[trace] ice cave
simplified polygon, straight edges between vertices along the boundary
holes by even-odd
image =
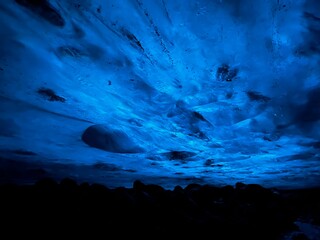
[[[33,184],[51,179],[72,185],[70,181],[105,186],[112,189],[127,188],[143,189],[146,184],[153,184],[169,191],[188,191],[195,186],[235,186],[240,189],[247,185],[273,189],[288,190],[320,188],[320,1],[312,0],[2,0],[0,7],[0,184]],[[316,234],[302,235],[310,239],[320,233],[320,227],[313,230]],[[227,201],[224,194],[214,204]],[[307,239],[300,236],[291,239]],[[233,222],[231,226],[240,226]]]
[[[0,130],[1,182],[15,182],[30,183],[47,176],[57,179],[68,177],[82,181],[103,183],[111,187],[130,186],[134,180],[159,184],[170,189],[177,185],[185,186],[190,183],[211,184],[219,186],[239,182],[260,184],[267,187],[292,188],[319,186],[320,181],[320,70],[319,66],[320,54],[320,2],[316,0],[260,0],[256,1],[246,0],[121,0],[63,0],[14,0],[0,2],[1,43],[0,52]]]

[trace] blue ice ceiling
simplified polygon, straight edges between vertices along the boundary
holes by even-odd
[[[320,177],[320,67],[320,2],[316,0],[197,0],[122,0],[82,0],[12,0],[0,2],[1,45],[0,50],[0,147],[2,176],[1,181],[32,181],[43,176],[71,177],[86,181],[96,181],[112,186],[128,186],[136,179],[169,187],[195,182],[222,185],[239,181],[277,187],[301,187],[317,185]]]

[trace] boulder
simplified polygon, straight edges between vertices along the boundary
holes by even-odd
[[[120,130],[110,128],[105,125],[100,124],[98,125],[94,125],[87,128],[82,135],[82,140],[87,144],[92,147],[98,148],[109,152],[122,153],[136,153],[143,152],[143,149],[135,144],[126,133]]]

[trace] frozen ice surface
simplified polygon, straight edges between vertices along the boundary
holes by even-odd
[[[0,1],[0,130],[1,182],[21,181],[30,183],[43,176],[70,177],[84,181],[99,182],[111,186],[131,186],[133,180],[139,179],[148,183],[158,183],[168,188],[193,182],[223,185],[239,182],[258,183],[268,187],[294,188],[319,186],[320,171],[320,94],[319,41],[320,27],[319,2],[315,0],[259,0],[255,1],[215,0],[186,1],[182,0],[123,0],[93,1],[54,0],[40,1],[28,0]],[[82,140],[85,129],[98,124],[104,130],[90,137],[90,143]]]

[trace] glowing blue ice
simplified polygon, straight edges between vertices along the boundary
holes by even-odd
[[[238,181],[261,183],[267,186],[280,186],[293,187],[317,184],[319,179],[320,105],[320,50],[318,42],[320,28],[319,3],[315,0],[256,0],[212,0],[189,1],[181,0],[130,0],[88,1],[54,0],[37,4],[33,0],[0,1],[1,44],[0,49],[0,151],[2,157],[30,161],[44,159],[48,162],[74,163],[91,165],[100,162],[117,165],[122,170],[117,173],[97,173],[92,179],[84,172],[69,173],[75,177],[103,182],[112,185],[125,185],[137,178],[170,186],[195,181],[217,184],[232,184]],[[105,133],[101,140],[107,142],[102,149],[91,147],[82,141],[82,135],[87,128],[96,124],[102,124],[112,132],[125,137],[117,140]],[[127,142],[135,149],[124,154]],[[121,149],[120,154],[113,149]]]

